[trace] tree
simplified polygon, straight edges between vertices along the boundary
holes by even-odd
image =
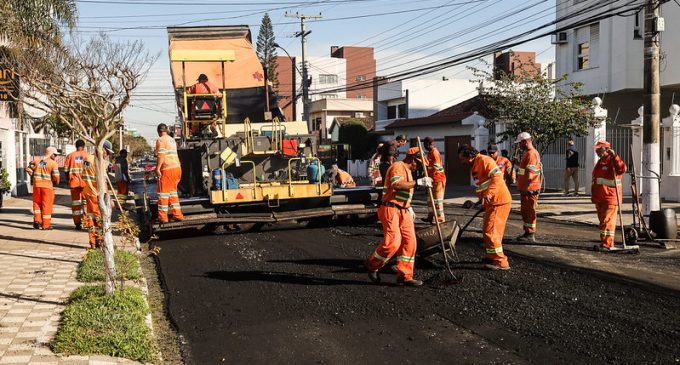
[[[542,152],[558,138],[573,135],[587,135],[588,127],[592,120],[589,101],[580,93],[582,85],[578,83],[565,84],[566,76],[556,79],[550,79],[546,73],[537,72],[531,67],[524,67],[519,60],[515,60],[519,71],[517,75],[471,68],[481,86],[480,93],[486,102],[493,116],[487,123],[491,124],[501,121],[506,123],[506,130],[498,134],[502,141],[514,139],[520,132],[529,132],[532,136],[537,149]]]
[[[275,42],[275,38],[272,23],[268,13],[265,13],[262,19],[256,43],[256,53],[263,67],[266,66],[267,78],[272,84],[274,89],[277,90],[279,85],[277,68],[278,68],[276,47],[274,46]]]
[[[51,116],[55,124],[62,124],[74,131],[76,135],[96,147],[98,201],[101,213],[106,273],[105,287],[108,294],[114,293],[116,275],[113,257],[114,248],[111,230],[111,198],[107,191],[108,179],[105,160],[103,154],[103,144],[116,133],[122,121],[121,114],[129,104],[132,91],[137,87],[157,58],[146,51],[141,41],[115,42],[102,34],[81,42],[78,38],[63,46],[44,46],[39,49],[26,49],[16,56],[15,62],[20,65],[19,74],[22,83],[23,103],[34,110],[41,111]]]
[[[42,43],[59,42],[61,38],[61,28],[65,26],[70,29],[75,26],[77,17],[76,1],[72,0],[2,0],[0,4],[0,16],[3,20],[3,25],[0,29],[0,38],[6,39],[14,47],[37,46]]]
[[[128,154],[131,158],[135,159],[151,153],[152,149],[147,140],[142,136],[133,136],[128,134],[124,134],[123,141],[124,147],[129,146]],[[119,145],[119,139],[114,137],[113,144],[114,151],[118,152],[122,149]]]
[[[371,142],[372,139],[367,129],[361,120],[352,118],[344,122],[339,128],[338,139],[339,142],[349,144],[351,148],[352,158],[356,159],[365,157],[372,147]]]

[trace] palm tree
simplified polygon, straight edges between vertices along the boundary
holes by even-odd
[[[75,26],[77,18],[76,0],[1,0],[0,5],[0,19],[3,19],[3,25],[0,29],[0,38],[15,47],[35,46],[45,42],[60,43],[63,28],[71,29]]]

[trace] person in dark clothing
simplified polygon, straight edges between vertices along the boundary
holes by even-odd
[[[564,196],[569,196],[570,179],[573,179],[574,185],[574,191],[573,196],[578,196],[579,188],[579,179],[578,175],[579,165],[579,154],[575,146],[573,139],[569,138],[567,142],[567,148],[565,157],[566,161],[566,166],[564,176]]]
[[[393,140],[384,144],[383,145],[380,152],[381,153],[381,157],[379,169],[382,180],[384,185],[385,181],[384,178],[387,170],[394,161],[396,161],[399,155],[399,148],[406,144],[406,135],[398,135],[395,140]]]

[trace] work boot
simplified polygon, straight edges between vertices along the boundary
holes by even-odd
[[[423,281],[415,279],[411,279],[409,280],[398,280],[398,284],[401,284],[405,286],[411,286],[415,287],[424,285],[423,284]]]
[[[485,267],[486,269],[494,271],[502,270],[505,271],[510,270],[510,268],[509,266],[505,267],[493,264],[486,264]]]
[[[41,227],[41,223],[39,222],[33,222],[33,228],[36,229],[40,229]]]
[[[43,227],[40,229],[45,230],[53,230],[52,226],[48,226],[50,227]]]
[[[80,224],[76,224],[75,226],[75,230],[80,231],[82,230],[82,225]]]
[[[371,282],[377,284],[381,282],[381,279],[379,273],[376,271],[368,271],[368,277]]]
[[[535,237],[536,236],[532,233],[526,233],[522,235],[517,237],[515,240],[519,242],[536,242]]]

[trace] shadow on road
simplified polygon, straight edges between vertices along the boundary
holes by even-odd
[[[0,240],[5,240],[18,241],[30,243],[41,244],[52,245],[61,247],[70,248],[84,249],[86,247],[84,246],[74,244],[62,243],[37,239],[33,239],[13,236],[0,235]]]
[[[13,293],[4,293],[0,292],[0,297],[8,298],[23,301],[28,301],[32,302],[45,304],[62,305],[67,304],[64,302],[54,301],[31,297]]]
[[[45,257],[26,255],[1,252],[0,251],[0,255],[19,257],[34,259],[53,261],[72,263],[73,263],[77,264],[81,262],[76,260],[61,259],[57,258]]]
[[[347,280],[343,279],[323,278],[313,276],[305,274],[294,274],[282,272],[250,271],[214,271],[203,274],[207,278],[235,282],[258,281],[285,284],[310,285],[375,285],[367,281]]]

